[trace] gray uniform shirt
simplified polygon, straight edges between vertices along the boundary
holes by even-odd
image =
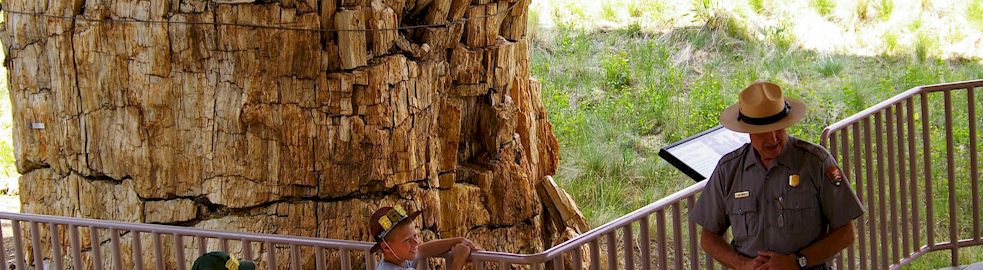
[[[386,260],[380,260],[376,265],[375,270],[416,270],[417,260],[406,261],[403,266],[396,265],[385,261]]]
[[[863,214],[864,209],[850,184],[843,176],[831,155],[823,147],[789,136],[783,151],[776,159],[771,169],[765,169],[750,143],[722,157],[707,183],[689,218],[710,232],[721,234],[730,226],[734,236],[731,245],[742,254],[751,257],[764,250],[787,254],[799,251],[828,234],[829,230],[842,226]],[[791,178],[798,178],[798,184],[792,183]]]

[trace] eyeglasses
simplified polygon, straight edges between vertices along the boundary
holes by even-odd
[[[397,205],[388,210],[386,214],[381,217],[377,220],[382,229],[377,237],[381,239],[387,234],[389,230],[401,220],[407,217],[405,210],[401,206]]]

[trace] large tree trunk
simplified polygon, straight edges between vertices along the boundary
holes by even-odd
[[[556,171],[558,146],[541,101],[539,84],[530,78],[525,25],[529,0],[115,0],[6,0],[3,10],[41,14],[27,15],[8,12],[2,34],[14,113],[14,139],[23,211],[33,213],[368,241],[367,217],[376,207],[398,204],[410,210],[425,210],[418,223],[426,239],[466,236],[493,250],[533,254],[568,234],[567,228],[586,229],[583,220],[558,199],[556,187],[543,179]],[[392,31],[378,29],[455,22],[447,25]],[[298,28],[370,31],[305,31]]]

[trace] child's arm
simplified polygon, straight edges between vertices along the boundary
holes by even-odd
[[[420,254],[421,258],[440,256],[450,251],[456,244],[468,241],[462,237],[454,237],[456,238],[439,239],[427,242],[422,244],[418,247]]]
[[[458,270],[463,269],[472,251],[477,250],[481,250],[481,248],[475,245],[465,238],[461,237],[455,237],[457,238],[440,239],[424,243],[419,246],[420,256],[422,258],[440,256],[449,252],[451,253],[448,259],[449,264],[448,269],[453,270]]]

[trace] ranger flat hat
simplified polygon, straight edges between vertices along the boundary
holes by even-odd
[[[743,90],[740,94],[738,103],[730,106],[723,111],[720,116],[720,121],[723,126],[735,132],[748,133],[764,133],[785,128],[803,119],[807,109],[804,103],[796,99],[784,97],[782,90],[778,85],[764,81],[757,81]]]

